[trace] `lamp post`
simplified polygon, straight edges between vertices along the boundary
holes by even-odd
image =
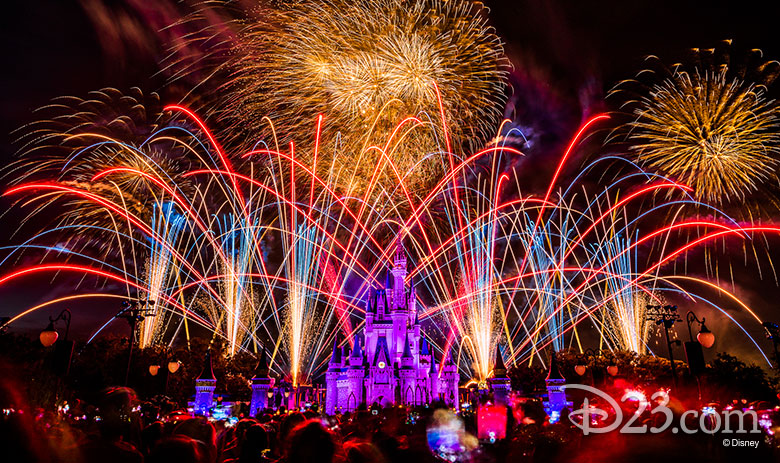
[[[169,348],[166,348],[165,353],[165,359],[167,363],[165,383],[163,394],[167,396],[169,385],[169,381],[170,375],[175,374],[179,370],[181,363],[173,357],[171,357]]]
[[[66,324],[65,334],[62,341],[67,341],[71,319],[71,313],[69,309],[65,309],[55,318],[49,317],[49,323],[45,329],[40,333],[39,337],[41,344],[45,347],[50,347],[58,340],[58,334],[55,328],[55,323],[62,319]]]
[[[149,366],[149,373],[153,376],[157,376],[161,368],[164,368],[165,377],[163,394],[167,395],[170,374],[175,374],[180,369],[181,362],[171,357],[169,348],[165,346],[162,361],[160,364],[154,364]]]
[[[715,341],[715,336],[707,327],[705,323],[705,316],[700,321],[693,311],[689,311],[686,315],[686,319],[690,340],[684,344],[687,363],[690,373],[696,378],[699,401],[701,401],[701,384],[700,375],[704,372],[705,364],[702,347],[711,348]],[[700,329],[695,341],[693,337],[691,325],[695,322],[700,325]]]
[[[56,318],[50,316],[48,326],[39,334],[39,340],[44,347],[50,347],[55,344],[59,336],[55,328],[55,324],[62,319],[66,324],[65,333],[61,342],[56,346],[54,356],[54,371],[68,377],[73,351],[73,343],[68,341],[68,337],[71,318],[71,311],[64,308]],[[65,368],[60,370],[62,364]]]
[[[686,316],[687,325],[691,342],[693,342],[693,338],[692,334],[691,325],[694,321],[700,324],[700,332],[698,333],[696,338],[700,345],[706,348],[710,348],[714,344],[715,338],[714,334],[705,325],[706,318],[704,316],[700,321],[692,311],[689,311]]]
[[[271,409],[275,409],[275,401],[271,400],[274,398],[274,392],[273,390],[269,388],[266,394],[267,396],[266,408]]]
[[[678,384],[677,380],[676,369],[674,361],[673,344],[680,344],[679,340],[671,341],[669,335],[669,329],[673,327],[674,323],[682,321],[679,317],[677,310],[677,306],[667,305],[647,305],[647,316],[649,320],[654,321],[656,325],[662,325],[664,328],[665,335],[671,366],[674,387],[677,389]]]
[[[128,359],[124,384],[128,386],[131,363],[135,341],[137,325],[148,316],[154,315],[153,311],[148,309],[148,305],[154,305],[156,301],[148,300],[142,301],[137,300],[129,301],[123,301],[122,308],[115,317],[125,319],[128,323],[130,327],[130,331],[128,351]],[[139,307],[139,302],[144,302],[143,307]]]

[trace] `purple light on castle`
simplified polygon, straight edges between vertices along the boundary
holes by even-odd
[[[346,344],[342,350],[335,344],[326,375],[326,413],[330,414],[355,410],[362,403],[369,405],[377,404],[382,406],[395,404],[420,405],[436,400],[443,400],[448,406],[457,407],[459,374],[456,366],[448,355],[438,366],[433,351],[425,339],[418,318],[415,289],[406,287],[407,262],[405,249],[399,238],[397,245],[393,267],[383,288],[370,290],[366,309],[365,328],[356,336],[352,353]]]
[[[251,386],[252,392],[250,404],[250,417],[256,417],[259,413],[268,408],[271,408],[269,392],[273,393],[273,389],[275,381],[270,375],[265,349],[262,349],[259,354],[260,358],[251,381]]]
[[[216,379],[213,372],[210,349],[206,354],[202,371],[196,380],[195,388],[196,390],[194,404],[194,415],[209,416],[214,402],[214,391],[216,387]]]
[[[560,418],[562,410],[565,408],[571,409],[573,403],[567,400],[567,398],[564,386],[566,381],[559,368],[556,357],[557,352],[552,352],[548,376],[545,381],[548,394],[548,400],[544,402],[545,412],[549,415],[551,423],[556,423]]]

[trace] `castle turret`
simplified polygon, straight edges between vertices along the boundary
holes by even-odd
[[[376,309],[377,319],[381,320],[387,317],[387,308],[386,299],[384,290],[378,289],[375,293],[375,305]]]
[[[419,360],[420,366],[425,367],[425,375],[427,376],[428,371],[431,360],[431,355],[428,343],[423,336],[420,339],[420,349]]]
[[[269,407],[268,393],[274,384],[274,379],[270,377],[270,371],[266,357],[265,349],[263,348],[259,354],[259,361],[254,373],[252,380],[252,394],[250,404],[250,417],[256,417],[258,413]]]
[[[326,397],[325,412],[328,414],[334,414],[337,406],[339,402],[337,382],[341,373],[342,363],[342,352],[338,345],[338,340],[334,339],[333,351],[326,374]]]
[[[554,423],[559,420],[561,411],[566,407],[569,407],[573,404],[567,400],[566,394],[564,389],[565,379],[561,373],[558,364],[556,356],[557,352],[552,352],[551,356],[548,376],[545,381],[548,394],[548,401],[544,402],[545,410],[550,417],[550,422]]]
[[[458,388],[459,377],[456,366],[450,354],[445,353],[446,360],[443,359],[442,371],[439,380],[439,397],[441,397],[447,405],[457,409],[459,405]]]
[[[210,348],[206,353],[202,370],[196,381],[195,387],[196,391],[195,396],[194,413],[197,415],[208,416],[213,405],[214,399],[214,391],[216,387],[216,379],[213,372],[211,353]]]
[[[375,314],[371,304],[371,297],[369,296],[368,300],[365,305],[366,319],[366,328],[370,330],[373,325]]]
[[[507,376],[507,371],[504,363],[502,354],[499,346],[497,344],[496,349],[496,358],[492,377],[488,379],[489,386],[493,393],[495,402],[498,404],[508,404],[508,401],[510,389],[510,380]]]
[[[417,298],[416,293],[416,289],[413,281],[410,285],[411,287],[408,298],[407,306],[410,312],[411,313],[415,314],[415,318],[417,316],[416,299]]]
[[[363,355],[361,347],[361,339],[359,335],[356,335],[354,341],[354,347],[351,354],[349,358],[349,367],[362,367],[363,361]]]
[[[436,360],[435,353],[431,351],[431,360],[429,374],[429,376],[430,400],[439,398],[439,386],[438,369],[436,364]]]
[[[387,270],[385,273],[385,281],[384,292],[387,302],[387,309],[392,313],[395,309],[396,304],[393,299],[394,295],[393,287],[394,279],[392,275],[392,270]]]
[[[417,369],[417,386],[419,389],[422,403],[429,403],[431,399],[431,393],[430,370],[431,358],[428,343],[424,337],[420,336],[419,339],[420,346],[416,371]]]

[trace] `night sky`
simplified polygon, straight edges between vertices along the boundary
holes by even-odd
[[[762,48],[767,58],[780,60],[780,35],[776,34],[777,16],[764,8],[765,2],[595,1],[590,2],[537,0],[533,1],[488,1],[492,21],[503,40],[516,72],[534,83],[539,92],[518,91],[517,106],[525,108],[524,117],[536,117],[551,124],[562,140],[572,135],[589,105],[598,106],[604,92],[621,79],[628,78],[642,68],[645,55],[656,54],[669,64],[685,57],[691,47],[711,48],[724,39],[734,39],[734,49]],[[116,1],[85,0],[7,1],[1,16],[3,70],[0,74],[0,162],[7,163],[15,151],[11,131],[36,118],[31,111],[59,95],[84,95],[89,91],[109,86],[123,89],[138,85],[146,92],[159,91],[165,100],[177,97],[164,88],[164,77],[154,75],[165,48],[152,32],[175,15],[175,2],[134,0]],[[0,316],[9,316],[58,294],[68,293],[68,288],[49,288],[47,280],[29,281],[0,290]],[[774,303],[780,293],[772,277],[762,279],[754,272],[739,276],[737,293],[766,320],[780,320]],[[713,314],[709,327],[717,334],[716,349],[738,354],[748,360],[759,361],[756,350],[746,344],[746,338],[724,319]],[[79,338],[92,332],[118,309],[100,302],[92,306],[71,306],[74,310],[72,331]],[[12,237],[21,217],[12,211],[0,219],[0,244],[19,243],[20,236]],[[19,322],[13,330],[36,332],[45,327],[45,317],[58,312],[54,308]],[[760,327],[735,309],[733,313],[767,351],[770,347]],[[774,259],[780,258],[780,240],[774,240]],[[684,324],[678,324],[678,334],[687,339]],[[8,203],[0,201],[0,209],[6,211]],[[114,330],[126,330],[118,322]],[[770,93],[777,96],[777,83]],[[0,188],[5,189],[5,180],[0,179]],[[8,272],[9,262],[0,272]],[[657,352],[667,355],[664,347]]]

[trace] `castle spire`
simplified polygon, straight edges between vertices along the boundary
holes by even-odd
[[[360,335],[356,334],[354,344],[354,348],[352,352],[352,357],[357,358],[362,358],[361,341]]]
[[[203,368],[198,378],[202,380],[216,380],[215,375],[214,377],[212,362],[211,351],[212,350],[208,349],[205,356]]]
[[[493,376],[497,378],[501,377],[505,377],[507,373],[500,347],[497,343],[496,350],[496,357],[495,364],[493,370]]]
[[[407,331],[405,338],[405,343],[404,350],[402,356],[402,358],[409,358],[409,359],[413,358],[411,352],[411,351],[408,332]]]
[[[266,352],[263,346],[259,354],[259,361],[256,367],[254,374],[254,378],[265,378],[269,377],[269,372],[270,374],[268,363],[266,359]]]
[[[394,267],[403,267],[405,270],[406,264],[406,252],[401,235],[401,228],[399,227],[398,233],[396,237],[396,249],[394,259]]]
[[[341,363],[341,350],[338,346],[338,338],[334,337],[333,351],[330,363],[333,364],[337,364]]]
[[[565,379],[560,371],[556,356],[556,352],[552,352],[551,356],[548,376],[545,381],[550,381],[563,380]]]

